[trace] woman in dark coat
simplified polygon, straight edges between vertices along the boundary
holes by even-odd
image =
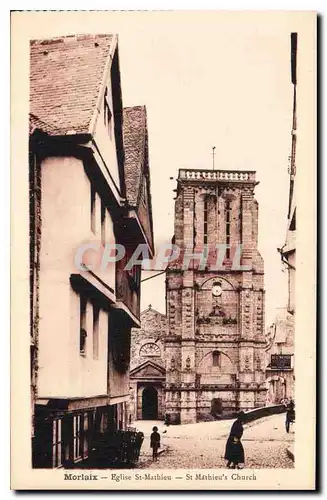
[[[237,419],[233,424],[226,445],[225,454],[224,458],[228,461],[227,468],[240,468],[237,466],[241,463],[245,463],[243,446],[241,442],[241,438],[243,434],[243,426],[242,424],[245,420],[245,416],[244,412],[240,412]]]

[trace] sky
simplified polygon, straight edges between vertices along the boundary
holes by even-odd
[[[292,90],[290,70],[290,33],[298,30],[300,46],[303,13],[275,12],[182,11],[160,12],[117,12],[30,13],[34,24],[28,27],[31,39],[77,33],[117,33],[119,37],[120,64],[123,100],[123,106],[145,105],[147,109],[149,141],[149,153],[155,245],[172,241],[174,219],[174,192],[179,168],[212,168],[212,146],[216,147],[216,169],[232,170],[236,169],[255,170],[259,184],[256,188],[256,198],[259,203],[259,250],[265,262],[266,328],[273,322],[277,308],[287,306],[287,274],[283,271],[277,248],[284,244],[286,235],[289,180],[288,171],[288,158],[291,152]],[[161,276],[142,283],[141,310],[150,304],[160,312],[165,313],[165,276]],[[142,278],[150,277],[144,271]]]
[[[119,35],[123,99],[124,105],[146,104],[147,109],[155,244],[169,242],[173,234],[174,210],[173,192],[179,168],[212,168],[212,146],[216,146],[215,169],[233,169],[256,170],[259,183],[256,189],[256,197],[259,203],[259,250],[265,261],[266,327],[274,320],[277,308],[285,306],[287,302],[287,273],[283,271],[277,248],[284,244],[286,233],[286,219],[289,187],[288,164],[291,143],[292,89],[290,74],[290,26],[272,22],[266,17],[257,23],[243,17],[222,18],[218,15],[203,18],[191,17],[181,25],[179,19],[169,18],[166,23],[157,17],[157,22],[145,22],[135,26],[133,36],[121,29]],[[165,275],[143,282],[142,289],[142,310],[150,304],[161,312],[165,313]],[[149,277],[149,273],[143,273],[143,278]]]

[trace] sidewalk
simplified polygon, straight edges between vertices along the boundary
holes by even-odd
[[[165,438],[186,439],[190,437],[199,438],[216,439],[222,435],[228,433],[234,420],[226,420],[176,425],[165,426],[163,421],[149,421],[140,420],[133,422],[133,426],[144,433],[144,435],[149,437],[152,431],[153,426],[157,426],[161,436],[161,440],[164,445]]]
[[[133,426],[144,433],[145,437],[149,437],[152,431],[152,426],[157,426],[161,437],[161,441],[164,445],[166,439],[186,439],[191,437],[194,439],[204,439],[214,440],[227,438],[234,420],[230,419],[222,420],[189,424],[165,426],[162,421],[145,421],[141,420],[133,422]],[[244,424],[244,431],[243,440],[266,441],[273,441],[277,440],[294,442],[294,432],[295,430],[294,425],[288,435],[285,430],[285,414],[278,414],[276,415],[270,415],[257,420]]]
[[[161,421],[134,421],[133,426],[144,433],[145,437],[142,447],[138,467],[156,469],[176,469],[181,468],[192,469],[209,469],[226,468],[226,462],[224,456],[226,441],[234,420],[224,420],[219,421],[206,422],[165,427]],[[246,468],[254,469],[271,468],[294,468],[294,462],[291,455],[295,433],[294,426],[288,435],[285,429],[285,414],[278,414],[261,418],[244,425],[244,432],[242,440],[245,449],[246,463]],[[150,435],[155,424],[161,436],[162,450],[158,463],[152,461],[152,454],[150,448]]]

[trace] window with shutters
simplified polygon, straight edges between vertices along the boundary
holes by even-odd
[[[74,461],[77,461],[83,458],[83,425],[84,421],[82,413],[78,415],[75,415],[73,419],[73,451]]]

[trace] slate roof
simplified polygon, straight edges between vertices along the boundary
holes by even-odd
[[[30,114],[32,125],[42,124],[42,130],[51,135],[63,135],[69,133],[88,133],[92,117],[96,107],[98,96],[114,35],[101,34],[99,35],[82,35],[70,36],[45,40],[37,40],[31,41],[30,50]]]
[[[123,134],[125,158],[125,167],[126,189],[129,204],[132,206],[136,206],[142,178],[143,168],[142,168],[145,163],[145,169],[148,169],[147,160],[147,123],[146,110],[145,106],[136,106],[132,107],[123,108]]]
[[[109,56],[116,47],[116,35],[106,34],[98,35],[78,35],[42,40],[31,41],[30,50],[30,133],[33,133],[35,129],[39,129],[51,136],[71,135],[92,133],[91,126],[98,102],[100,92],[105,76],[105,71],[109,62]],[[123,139],[125,160],[124,167],[127,203],[133,207],[138,207],[142,190],[142,181],[143,175],[147,175],[148,181],[149,222],[144,215],[139,214],[145,232],[152,242],[152,225],[151,202],[148,157],[148,138],[146,110],[145,106],[123,108]]]

